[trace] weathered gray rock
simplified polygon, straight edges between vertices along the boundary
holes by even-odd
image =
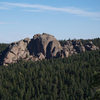
[[[64,53],[60,52],[57,54],[63,58],[64,57],[72,56],[71,55],[79,53],[84,52],[87,50],[88,51],[95,50],[99,50],[99,47],[95,46],[92,42],[93,41],[89,41],[89,43],[85,44],[85,47],[82,43],[81,40],[67,40],[64,46],[63,47],[63,52]],[[66,53],[65,54],[65,52],[66,52]]]
[[[45,56],[41,53],[40,53],[37,55],[39,60],[41,60],[45,59]]]
[[[22,40],[17,42],[11,43],[6,54],[5,55],[5,56],[3,64],[6,65],[13,63],[15,63],[20,60],[22,59],[26,61],[30,60],[35,61],[46,59],[53,58],[62,57],[62,58],[71,56],[71,55],[79,53],[84,52],[87,50],[96,50],[100,49],[91,42],[93,41],[91,41],[88,43],[84,45],[82,43],[80,40],[70,40],[66,41],[65,45],[61,46],[60,42],[56,40],[57,39],[53,36],[45,33],[41,34],[38,34],[34,35],[32,39],[26,38]]]
[[[55,57],[58,51],[60,51],[62,48],[60,44],[56,39],[54,36],[44,33],[42,35],[40,34],[35,35],[33,38],[33,43],[34,47],[33,45],[33,50],[32,50],[37,57],[38,52],[39,53],[41,53],[47,58]]]
[[[44,33],[42,34],[38,34],[34,35],[33,39],[30,40],[29,38],[24,38],[26,39],[16,42],[12,43],[9,47],[9,49],[4,59],[4,65],[7,65],[11,63],[14,63],[21,59],[27,60],[38,61],[36,60],[41,60],[47,58],[56,57],[57,53],[62,50],[62,48],[60,44],[55,38],[54,36]]]
[[[90,51],[93,50],[99,50],[99,47],[95,46],[92,41],[88,41],[90,42],[85,45],[86,50]]]
[[[77,53],[84,52],[85,52],[85,48],[81,42],[80,40],[73,40],[72,43],[73,41],[72,45],[73,43],[74,49],[75,49]]]
[[[69,52],[65,49],[62,50],[58,52],[57,51],[56,57],[62,57],[60,58],[68,57],[69,56]]]
[[[11,64],[9,63],[14,63],[21,59],[25,59],[28,55],[29,57],[29,51],[27,50],[27,46],[30,40],[28,39],[29,40],[25,40],[27,39],[16,42],[12,43],[9,47],[9,49],[4,59],[4,65]]]

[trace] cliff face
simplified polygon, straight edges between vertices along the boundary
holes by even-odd
[[[25,60],[30,60],[35,61],[45,59],[60,57],[67,57],[72,55],[73,54],[82,53],[80,52],[85,52],[87,50],[91,51],[92,50],[96,50],[100,49],[91,42],[91,41],[85,45],[84,46],[80,40],[72,40],[72,41],[70,40],[66,41],[65,45],[63,46],[61,46],[60,42],[56,40],[57,39],[53,36],[45,33],[42,34],[38,34],[34,35],[32,39],[27,38],[17,42],[11,43],[8,48],[8,50],[5,55],[4,59],[3,64],[6,65],[13,63],[15,63],[20,60],[22,59]]]

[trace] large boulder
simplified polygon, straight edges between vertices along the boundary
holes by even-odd
[[[29,56],[29,51],[27,50],[27,46],[30,41],[30,39],[26,38],[26,39],[16,42],[15,42],[11,44],[10,45],[8,50],[5,56],[4,61],[4,65],[7,65],[11,63],[14,63],[21,59],[24,59]]]
[[[9,49],[6,54],[4,59],[4,63],[2,64],[7,65],[11,63],[14,63],[21,59],[27,60],[38,61],[36,60],[41,60],[47,58],[56,57],[57,53],[61,51],[62,49],[62,48],[60,44],[56,39],[54,36],[44,33],[42,34],[38,34],[34,35],[32,39],[26,38],[23,40],[17,42],[11,43],[11,46],[10,44]]]
[[[31,43],[32,44],[31,47],[33,47],[29,50],[33,51],[32,54],[34,54],[36,56],[40,53],[41,53],[46,57],[44,58],[48,58],[55,57],[58,51],[59,52],[62,48],[60,44],[56,39],[54,36],[44,33],[41,35],[42,34],[38,34],[34,35],[34,36]]]
[[[85,48],[80,40],[73,40],[72,43],[74,47],[74,49],[75,49],[77,53],[85,52]]]

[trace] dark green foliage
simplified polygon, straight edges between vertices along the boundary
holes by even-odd
[[[94,88],[96,92],[94,96],[91,100],[100,100],[100,67],[99,69],[95,71],[93,78],[93,82],[92,85]]]
[[[1,65],[5,54],[8,46],[8,44],[0,44],[0,65]]]
[[[76,55],[70,56],[72,57],[62,59],[62,58],[53,59],[40,61],[36,62],[28,61],[29,62],[21,61],[20,61],[16,64],[12,64],[6,67],[4,66],[0,66],[0,100],[100,100],[100,51],[89,51],[91,52],[87,52]],[[2,62],[2,57],[6,51],[8,46],[8,44],[0,44],[0,62]],[[95,45],[100,47],[100,40],[99,38],[97,39],[92,40]],[[90,40],[81,40],[84,45],[86,43]],[[63,45],[66,43],[66,40],[62,41],[59,42]]]
[[[8,44],[0,44],[0,53],[5,50],[8,46]]]
[[[100,38],[96,38],[98,39],[95,39],[94,38],[93,43],[100,48]]]
[[[20,61],[16,64],[12,64],[7,67],[3,66],[0,66],[0,100],[88,100],[92,98],[93,97],[94,99],[94,93],[96,97],[97,97],[94,90],[94,82],[95,77],[99,77],[94,75],[100,71],[100,51],[92,51],[90,52],[83,53],[76,55],[74,55],[70,57],[67,59],[66,58],[62,59],[61,58],[46,60],[35,62],[27,61],[29,62]]]

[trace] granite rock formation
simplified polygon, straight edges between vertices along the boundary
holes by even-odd
[[[42,34],[38,34],[34,35],[32,39],[26,38],[20,41],[12,43],[9,45],[8,50],[5,55],[4,59],[3,64],[6,65],[13,63],[15,63],[20,60],[22,59],[27,61],[28,60],[36,61],[40,60],[53,58],[62,57],[62,58],[70,56],[73,54],[82,53],[80,52],[85,52],[87,50],[91,51],[92,50],[96,50],[100,49],[91,42],[91,41],[88,43],[84,45],[82,43],[80,40],[69,40],[65,42],[67,43],[63,46],[62,47],[60,43],[54,36],[44,33]]]

